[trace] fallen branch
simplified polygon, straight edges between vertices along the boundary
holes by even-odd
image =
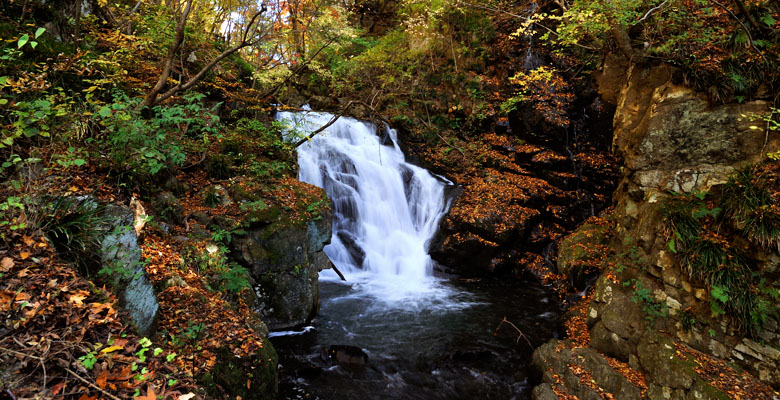
[[[526,339],[525,340],[529,346],[529,347],[533,349],[533,346],[527,336],[515,325],[504,317],[500,324],[497,327],[494,332],[494,336],[496,336],[498,332],[498,331],[504,323],[508,324],[509,325],[515,329],[519,334],[517,338],[516,339],[516,344],[519,343],[520,338]]]
[[[351,106],[355,104],[359,104],[364,106],[368,108],[376,118],[380,120],[380,121],[389,125],[389,121],[388,121],[373,107],[364,101],[360,100],[354,100],[349,102],[330,120],[324,125],[298,141],[295,145],[296,148],[309,141],[315,136],[323,131],[335,123],[338,119],[342,117]]]
[[[346,281],[345,277],[344,276],[338,268],[334,265],[332,265],[332,268],[337,274],[341,279],[342,281]]]
[[[113,395],[107,392],[96,385],[90,382],[73,371],[68,368],[64,368],[66,371],[84,383],[97,390],[107,397],[113,400],[121,400],[120,398]]]
[[[342,110],[339,114],[335,115],[324,125],[298,141],[295,145],[296,148],[311,140],[315,136],[329,127],[335,123],[343,114],[355,101],[350,101]]]

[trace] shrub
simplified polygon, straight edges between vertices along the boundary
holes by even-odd
[[[742,236],[759,246],[777,245],[780,240],[780,216],[764,181],[756,175],[756,168],[748,168],[736,172],[723,187],[719,197],[703,192],[686,195],[676,195],[664,203],[662,207],[669,238],[668,247],[672,252],[677,254],[682,268],[692,278],[705,283],[710,292],[710,310],[716,316],[725,314],[732,317],[739,328],[749,335],[756,335],[775,308],[765,297],[777,298],[777,290],[766,286],[759,274],[751,266],[756,263],[744,250],[733,245],[733,236]]]
[[[98,106],[95,111],[95,116],[103,127],[108,139],[100,143],[103,150],[113,162],[114,169],[123,173],[128,173],[133,180],[145,180],[166,168],[180,165],[184,162],[186,155],[180,138],[185,135],[192,136],[202,135],[204,142],[208,143],[217,132],[218,117],[205,110],[200,104],[203,94],[189,93],[184,96],[185,104],[178,104],[153,107],[147,119],[138,108],[141,99],[132,99],[123,93],[116,93],[114,99],[114,104]]]

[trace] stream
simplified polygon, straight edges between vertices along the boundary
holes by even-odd
[[[528,399],[537,380],[531,364],[532,349],[557,335],[556,321],[561,311],[554,294],[537,283],[486,279],[470,281],[449,280],[434,276],[428,245],[451,202],[445,194],[452,183],[406,161],[393,130],[385,128],[378,134],[375,125],[343,117],[298,149],[299,180],[324,188],[334,204],[333,240],[323,249],[347,280],[343,282],[332,269],[320,272],[321,311],[311,324],[296,331],[272,332],[270,338],[280,355],[281,399]],[[303,135],[324,125],[334,116],[326,113],[306,112],[278,112],[277,119],[288,122],[287,135]],[[505,317],[515,325],[504,324],[496,330]]]

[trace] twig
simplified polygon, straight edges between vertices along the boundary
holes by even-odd
[[[657,6],[652,8],[645,13],[636,23],[638,23],[642,22],[652,15],[654,13],[659,10],[667,4],[668,0],[666,0]]]
[[[104,395],[109,398],[113,400],[121,400],[121,399],[105,391],[99,387],[92,383],[87,380],[68,368],[64,368],[67,372],[71,374],[82,382],[99,391]]]
[[[515,329],[519,334],[516,340],[516,344],[519,343],[520,338],[524,338],[529,346],[529,347],[533,348],[533,346],[530,341],[524,333],[515,325],[504,317],[503,319],[494,332],[494,335],[497,335],[498,331],[503,324],[506,323]]]
[[[7,353],[14,354],[20,356],[34,359],[39,361],[43,361],[44,360],[40,357],[23,353],[11,349],[0,347],[0,351],[6,352]]]
[[[346,106],[342,108],[341,112],[338,114],[333,116],[333,118],[324,125],[298,141],[295,145],[296,148],[311,140],[315,136],[329,127],[335,123],[347,110],[355,101],[350,101]]]

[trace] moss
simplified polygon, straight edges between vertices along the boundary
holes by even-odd
[[[232,398],[239,397],[243,399],[275,399],[278,391],[278,376],[277,372],[278,358],[276,351],[270,342],[266,340],[260,352],[253,357],[249,358],[236,357],[224,348],[219,349],[216,354],[217,360],[212,370],[202,375],[199,380],[206,390],[209,397],[220,398],[226,393]]]

